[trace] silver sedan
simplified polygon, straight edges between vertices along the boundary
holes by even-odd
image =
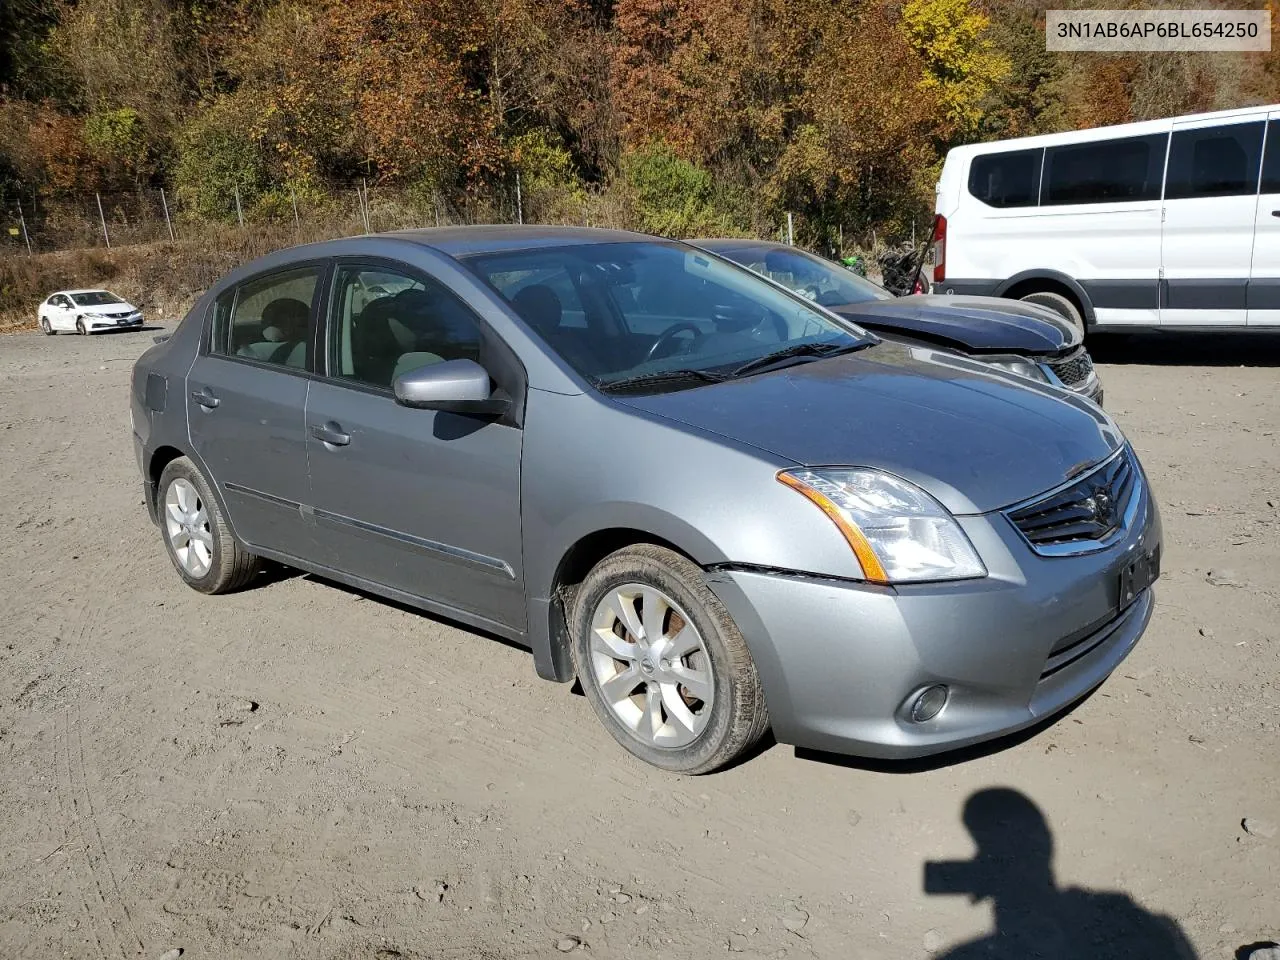
[[[285,250],[244,266],[210,288],[175,332],[140,358],[132,375],[132,427],[147,506],[180,578],[211,594],[250,586],[266,558],[467,623],[530,647],[539,676],[564,683],[578,678],[601,723],[631,753],[666,770],[700,774],[730,763],[770,729],[781,742],[873,757],[914,757],[997,737],[1064,709],[1104,680],[1136,644],[1151,615],[1162,540],[1158,512],[1138,459],[1110,417],[1092,402],[987,364],[957,364],[925,346],[889,342],[744,268],[694,247],[634,234],[580,228],[454,228],[354,238]]]

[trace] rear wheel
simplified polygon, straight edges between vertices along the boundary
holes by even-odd
[[[1064,295],[1049,291],[1043,291],[1024,295],[1020,300],[1046,307],[1061,315],[1065,319],[1078,331],[1082,340],[1085,333],[1085,325],[1083,316],[1072,300]]]
[[[76,323],[76,329],[79,335],[87,335],[88,331],[82,318],[77,318]]]
[[[206,480],[190,460],[182,456],[168,464],[162,474],[157,492],[160,522],[166,547],[174,567],[185,582],[200,593],[213,594],[229,592],[243,586],[259,570],[259,560],[236,541]]]
[[[725,765],[755,744],[768,727],[768,714],[758,673],[744,639],[725,607],[703,581],[702,570],[681,555],[656,545],[641,544],[618,551],[603,560],[585,579],[574,602],[572,655],[579,680],[595,712],[615,739],[633,755],[665,770],[691,774],[707,773]]]

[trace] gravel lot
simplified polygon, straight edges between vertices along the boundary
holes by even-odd
[[[536,680],[529,655],[509,645],[308,577],[283,573],[247,593],[206,599],[180,584],[141,505],[125,400],[130,363],[150,342],[151,332],[92,337],[0,336],[0,957],[190,957],[195,958],[552,957],[581,950],[597,957],[961,957],[960,945],[1000,928],[994,956],[1096,957],[1123,931],[1135,935],[1126,955],[1171,958],[1177,927],[1202,958],[1229,958],[1239,946],[1280,936],[1280,390],[1280,338],[1150,337],[1096,345],[1109,407],[1139,450],[1163,507],[1167,542],[1156,617],[1137,651],[1095,695],[1033,737],[925,768],[881,767],[802,755],[777,745],[728,773],[676,779],[628,759],[569,688]],[[1052,832],[1053,861],[1036,828],[1036,807]],[[930,868],[931,861],[971,861],[969,868]]]

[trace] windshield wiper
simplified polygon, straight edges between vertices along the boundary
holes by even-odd
[[[807,358],[819,359],[855,351],[872,345],[872,341],[863,340],[850,343],[812,342],[798,343],[765,355],[747,362],[732,371],[730,376],[738,377],[753,373],[764,372],[778,365],[783,365],[794,359]]]
[[[708,371],[689,368],[644,374],[599,384],[598,389],[607,392],[619,392],[640,389],[651,386],[657,386],[670,383],[692,382],[703,383],[718,383],[730,378],[726,375]]]

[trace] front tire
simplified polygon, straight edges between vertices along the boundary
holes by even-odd
[[[47,336],[52,336],[55,332],[52,328],[48,318],[44,316],[39,316],[39,326],[42,333]]]
[[[1059,293],[1048,291],[1042,291],[1029,294],[1020,298],[1023,302],[1027,302],[1048,308],[1059,314],[1079,332],[1082,342],[1086,331],[1084,319],[1080,311],[1071,299]]]
[[[88,336],[88,331],[82,319],[77,317],[76,324],[76,329],[77,333],[83,336]]]
[[[580,683],[597,716],[617,741],[633,755],[661,769],[686,774],[708,773],[733,761],[756,743],[770,725],[763,689],[747,644],[724,605],[706,584],[701,569],[684,557],[657,545],[640,544],[615,552],[599,563],[584,580],[573,604],[571,653]]]
[[[177,572],[190,587],[204,594],[219,594],[236,590],[244,585],[258,572],[260,561],[235,540],[209,484],[190,459],[183,457],[170,462],[163,471],[157,490],[159,520],[167,552]]]

